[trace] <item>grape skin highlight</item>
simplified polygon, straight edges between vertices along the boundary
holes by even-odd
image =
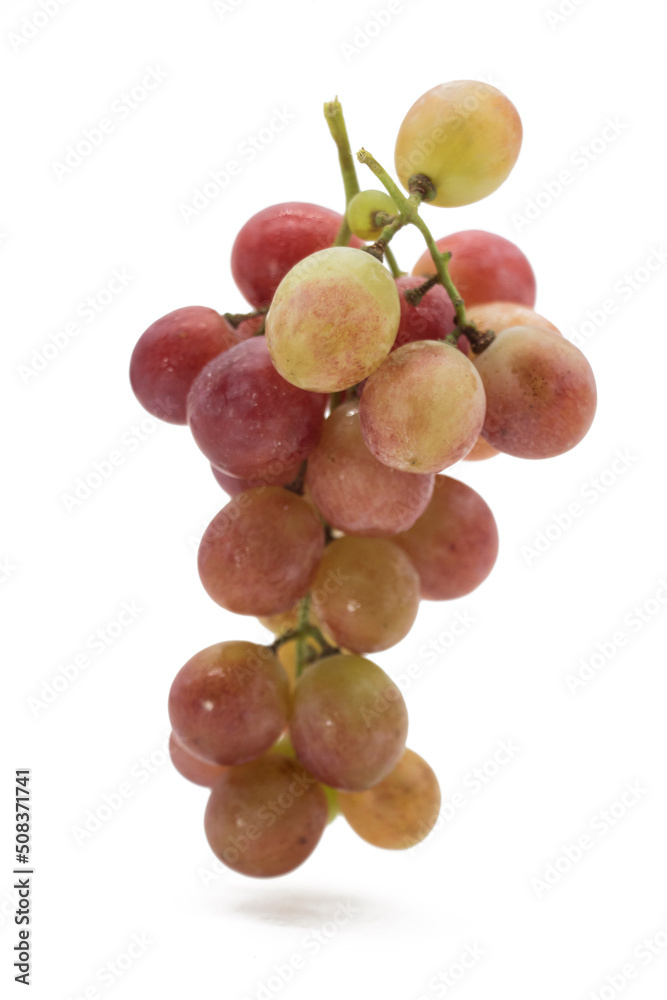
[[[334,788],[359,791],[373,786],[389,773],[403,753],[408,728],[407,709],[399,689],[384,671],[371,661],[358,656],[343,654],[323,659],[306,668],[296,687],[290,724],[290,735],[297,757],[315,777]]]

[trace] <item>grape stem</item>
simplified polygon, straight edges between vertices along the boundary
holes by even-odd
[[[244,314],[238,313],[234,314],[230,313],[226,313],[222,314],[224,318],[235,330],[243,321],[265,315],[268,311],[268,307],[264,307]]]
[[[460,334],[464,327],[468,327],[464,303],[451,278],[448,267],[449,254],[440,252],[426,224],[419,214],[419,207],[423,199],[423,194],[420,189],[421,185],[415,185],[417,189],[407,199],[390,176],[372,155],[363,148],[357,154],[358,160],[368,166],[385,188],[399,211],[399,216],[383,230],[378,241],[375,245],[383,248],[401,227],[407,224],[413,224],[420,230],[430,251],[440,281],[447,291],[455,310],[457,326]]]
[[[297,639],[296,660],[296,678],[300,677],[305,667],[313,660],[340,653],[340,649],[327,642],[320,629],[309,621],[311,599],[309,594],[300,602],[296,629],[286,631],[276,638],[269,648],[275,654],[281,646],[293,639]],[[314,640],[320,648],[317,652],[307,647],[307,638]]]
[[[339,162],[344,186],[346,209],[352,199],[360,190],[355,164],[350,145],[341,104],[336,97],[335,101],[324,103],[324,113],[331,135],[335,142],[338,150]],[[334,242],[333,246],[347,246],[352,235],[345,214],[343,214],[343,221]]]

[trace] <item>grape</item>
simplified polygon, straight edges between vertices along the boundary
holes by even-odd
[[[284,485],[293,482],[298,476],[300,469],[300,463],[295,466],[288,467],[275,477],[268,475],[263,479],[242,479],[229,475],[211,464],[211,470],[215,479],[222,488],[231,498],[247,490],[263,485]]]
[[[207,365],[193,383],[188,399],[188,421],[196,443],[209,460],[220,470],[245,480],[280,481],[305,459],[317,442],[321,429],[327,397],[296,388],[280,376],[272,364],[264,337],[258,337],[240,343]]]
[[[596,407],[596,389],[594,377],[588,361],[579,349],[559,335],[535,326],[518,326],[500,331],[490,346],[475,359],[475,365],[483,381],[487,400],[486,416],[482,433],[485,439],[498,450],[518,457],[535,459],[552,457],[568,451],[584,437],[592,423]]]
[[[213,788],[205,811],[205,830],[209,845],[218,858],[235,872],[254,877],[273,877],[286,874],[301,865],[317,846],[328,820],[328,806],[324,791],[298,762],[278,753],[269,753],[259,759],[227,771]]]
[[[485,460],[494,457],[499,454],[498,450],[489,444],[484,438],[480,436],[471,450],[464,458],[465,461],[476,461]]]
[[[191,752],[178,738],[173,731],[169,739],[169,751],[173,766],[184,777],[195,784],[211,788],[225,771],[226,767],[204,759]]]
[[[370,789],[360,792],[339,792],[338,796],[340,809],[348,822],[358,835],[374,846],[389,849],[404,849],[414,846],[425,838],[434,826],[440,810],[441,796],[438,781],[432,769],[420,756],[410,749],[405,749],[404,754],[394,768],[381,782]]]
[[[247,301],[258,309],[268,307],[280,282],[296,263],[319,250],[333,245],[343,220],[341,214],[321,206],[299,202],[286,202],[263,209],[246,222],[236,237],[231,253],[231,269],[235,282]],[[361,247],[361,242],[354,237],[351,245]]]
[[[374,241],[379,238],[384,226],[375,224],[375,217],[378,211],[394,217],[397,213],[396,205],[385,191],[371,190],[364,190],[354,196],[347,207],[346,214],[349,227],[354,234],[364,240]]]
[[[559,334],[561,333],[550,321],[526,306],[515,302],[507,302],[500,301],[481,304],[466,309],[467,319],[476,326],[479,331],[492,330],[495,334],[506,328],[516,326],[535,326],[549,330],[554,333]]]
[[[360,405],[360,422],[365,443],[376,458],[390,467],[408,472],[429,473],[437,472],[455,463],[470,451],[480,433],[484,419],[485,403],[483,386],[474,365],[453,345],[431,341],[417,341],[405,345],[394,352],[368,380],[364,388]]]
[[[239,339],[237,333],[218,312],[207,307],[193,306],[175,310],[156,321],[140,337],[132,353],[130,364],[130,382],[137,399],[146,410],[159,419],[178,424],[186,424],[186,403],[189,390],[197,375],[211,360],[237,343]]]
[[[395,165],[400,182],[409,191],[409,179],[416,174],[426,175],[435,186],[436,194],[430,203],[439,206],[458,206],[470,204],[487,196],[497,189],[509,175],[518,157],[522,140],[522,125],[517,110],[507,97],[491,85],[475,81],[454,81],[434,87],[424,94],[413,104],[400,127],[395,147]]]
[[[297,264],[282,281],[275,295],[266,323],[266,338],[271,357],[281,375],[296,386],[316,392],[331,392],[346,389],[363,380],[380,365],[391,349],[398,329],[400,310],[398,293],[392,276],[376,259],[366,252],[348,247],[338,247],[320,251]]]
[[[180,670],[173,681],[169,696],[169,717],[176,736],[188,751],[209,761],[224,765],[237,765],[259,757],[275,742],[286,726],[289,713],[289,686],[284,670],[274,655],[266,648],[247,641],[226,641],[205,648],[192,657]]]
[[[408,532],[392,537],[392,542],[401,547],[408,556],[419,574],[421,598],[432,600],[451,600],[468,594],[488,576],[496,560],[498,549],[498,535],[496,523],[491,510],[481,496],[464,483],[447,476],[436,476],[433,498],[426,511]]]
[[[440,252],[449,251],[453,255],[448,265],[450,276],[467,309],[477,304],[498,301],[509,301],[532,308],[536,298],[536,280],[531,265],[521,250],[510,241],[500,236],[480,230],[458,232],[435,241]],[[414,275],[430,276],[437,271],[428,248],[419,259],[413,270]]]
[[[356,653],[379,651],[391,647],[407,635],[415,620],[419,603],[419,577],[412,564],[402,551],[389,540],[377,538],[357,538],[349,536],[333,541],[326,549],[313,583],[312,592],[313,607],[321,623],[337,644]]]
[[[450,298],[442,285],[434,285],[423,297],[417,306],[409,305],[403,292],[420,286],[424,282],[421,276],[402,276],[396,280],[400,299],[401,314],[398,332],[392,351],[406,343],[418,340],[442,340],[455,329],[455,310]]]
[[[324,549],[324,529],[312,505],[300,497],[279,487],[259,487],[239,494],[219,512],[206,529],[199,547],[198,566],[202,584],[211,598],[227,610],[240,614],[257,615],[271,615],[287,610],[306,594]]]
[[[407,530],[426,508],[432,495],[434,475],[417,475],[388,468],[373,456],[364,443],[359,420],[358,403],[354,401],[338,406],[325,421],[320,441],[309,458],[306,477],[306,489],[329,525],[351,535],[380,536]]]
[[[385,672],[373,662],[358,656],[341,654],[323,659],[308,667],[297,684],[290,724],[290,735],[297,757],[314,776],[334,788],[359,791],[372,787],[390,772],[402,755],[408,728],[407,709],[399,689]]]

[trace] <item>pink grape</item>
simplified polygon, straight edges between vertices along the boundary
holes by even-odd
[[[386,539],[347,536],[336,540],[327,546],[314,579],[312,589],[313,608],[324,629],[339,646],[358,653],[379,651],[390,647],[406,636],[415,621],[419,604],[419,577],[410,560],[401,549]]]
[[[279,283],[297,262],[321,249],[332,246],[344,218],[339,213],[322,206],[300,202],[287,202],[265,208],[250,218],[238,233],[232,249],[231,268],[235,282],[246,299],[257,308],[268,308]],[[350,244],[360,248],[363,244],[354,236]]]
[[[483,382],[487,400],[486,415],[482,435],[497,450],[519,457],[534,459],[554,457],[571,449],[585,436],[594,418],[597,398],[595,380],[589,363],[580,350],[561,336],[541,328],[532,326],[520,326],[502,330],[488,348],[475,358],[475,365]]]
[[[284,670],[278,660],[267,648],[246,641],[226,641],[202,649],[184,665],[173,680],[169,696],[169,717],[178,741],[191,753],[220,765],[237,765],[259,757],[277,740],[286,726],[290,708],[289,684]]]
[[[513,326],[535,326],[549,330],[557,334],[561,333],[550,321],[526,306],[515,302],[496,301],[472,306],[466,310],[468,320],[476,325],[480,332],[491,330],[495,333]]]
[[[309,457],[306,478],[306,489],[328,524],[350,535],[381,536],[407,530],[427,507],[433,491],[434,475],[418,475],[389,468],[374,457],[364,443],[359,420],[358,401],[338,405],[325,421],[320,441]]]
[[[360,405],[360,422],[365,443],[374,456],[381,462],[393,468],[408,472],[429,473],[438,472],[460,460],[471,450],[482,428],[485,409],[484,389],[475,367],[456,347],[442,342],[417,341],[405,345],[394,352],[368,380],[364,388]]]
[[[509,240],[495,234],[479,230],[470,230],[455,233],[437,240],[436,245],[440,252],[450,251],[452,255],[448,268],[451,278],[467,309],[475,305],[498,301],[510,301],[533,308],[536,297],[536,281],[534,272],[527,258],[519,248]],[[413,270],[413,274],[427,277],[435,273],[436,269],[429,249],[422,254]]]
[[[409,531],[392,537],[392,542],[401,547],[410,559],[419,574],[421,598],[429,600],[449,600],[461,597],[471,592],[488,576],[496,560],[498,549],[498,531],[492,512],[481,496],[467,485],[448,476],[437,476],[433,497],[426,511]]]
[[[316,847],[328,822],[329,808],[324,791],[299,762],[279,753],[272,752],[252,762],[228,770],[213,788],[205,811],[205,832],[211,849],[221,861],[236,872],[252,877],[273,877],[286,874],[301,865]]]
[[[297,388],[279,375],[272,363],[263,337],[256,337],[239,344],[207,365],[195,380],[188,398],[188,421],[195,441],[211,463],[224,472],[246,480],[275,481],[301,463],[315,446],[321,430],[327,397]]]
[[[517,159],[522,144],[522,125],[517,110],[508,98],[493,86],[477,81],[464,80],[441,84],[426,92],[412,105],[399,129],[395,151],[395,165],[400,182],[409,191],[409,179],[416,174],[427,175],[437,191],[430,204],[441,206],[458,206],[470,204],[487,196],[497,189],[509,175]]]
[[[130,382],[137,399],[148,412],[162,420],[178,424],[186,424],[186,400],[193,382],[198,374],[211,360],[238,343],[238,334],[219,313],[207,307],[193,306],[175,310],[156,321],[140,337],[131,356],[130,367]]]
[[[203,535],[198,554],[198,567],[202,584],[211,598],[227,610],[240,614],[263,616],[285,611],[306,594],[324,550],[324,529],[312,505],[302,498],[279,487],[271,486],[252,489],[239,494],[214,517]]]
[[[290,727],[290,735],[297,757],[314,776],[333,788],[358,791],[372,787],[388,774],[399,760],[404,750],[408,724],[407,710],[400,690],[387,674],[373,662],[358,656],[342,654],[328,657],[307,667],[296,685]]]

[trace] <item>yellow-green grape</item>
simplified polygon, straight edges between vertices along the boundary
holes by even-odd
[[[362,239],[376,241],[384,228],[383,224],[378,225],[375,220],[376,214],[380,212],[392,216],[398,215],[396,207],[390,196],[385,192],[377,190],[366,190],[358,193],[349,203],[346,213],[348,224],[353,234]]]
[[[338,792],[338,798],[341,812],[358,835],[374,846],[389,849],[403,849],[411,847],[423,840],[433,828],[438,816],[441,800],[440,788],[435,774],[429,765],[414,751],[406,749],[398,764],[381,782],[368,790],[354,793]]]
[[[401,183],[408,191],[410,178],[418,174],[426,175],[435,187],[435,195],[429,203],[440,206],[459,206],[473,203],[487,196],[497,189],[509,175],[518,157],[522,140],[522,125],[517,110],[507,97],[491,85],[475,81],[455,81],[437,86],[420,97],[408,112],[399,130],[395,151],[395,165]]]
[[[275,367],[283,378],[294,385],[316,392],[326,393],[347,389],[369,376],[389,354],[397,334],[400,318],[400,303],[396,284],[389,271],[367,252],[350,247],[334,247],[319,251],[296,264],[281,282],[275,294],[266,322],[266,342]]]

